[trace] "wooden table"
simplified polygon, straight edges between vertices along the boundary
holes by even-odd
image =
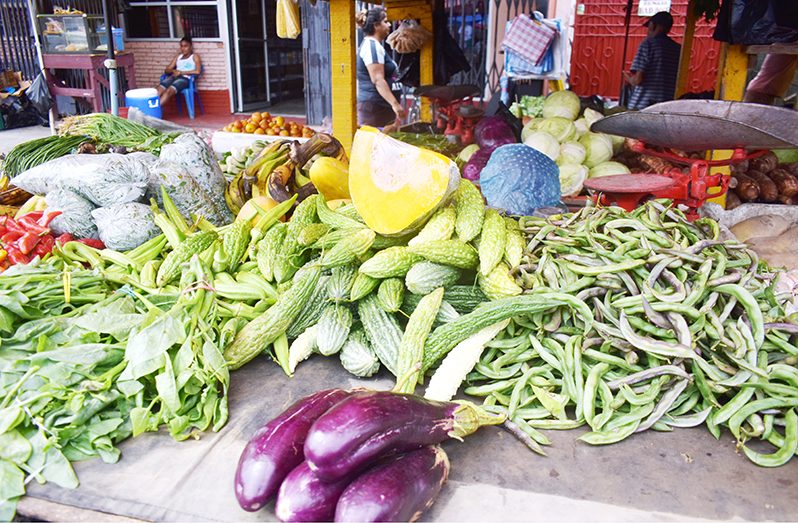
[[[44,54],[43,59],[50,93],[54,96],[58,95],[83,98],[91,102],[94,112],[103,112],[102,88],[110,90],[109,82],[100,72],[105,66],[106,54]],[[130,52],[120,52],[116,54],[117,68],[124,69],[129,89],[136,89],[134,54]],[[54,70],[84,70],[84,85],[79,87],[71,87],[66,85],[63,79],[56,74]],[[119,89],[120,106],[124,100],[124,89]]]

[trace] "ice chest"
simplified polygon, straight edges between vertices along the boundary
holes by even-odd
[[[145,114],[157,118],[162,118],[162,112],[160,104],[160,100],[156,89],[152,88],[143,88],[126,91],[126,107],[136,107]]]

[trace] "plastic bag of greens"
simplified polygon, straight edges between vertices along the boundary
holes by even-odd
[[[28,170],[22,173],[14,179],[14,185],[33,194],[47,194],[53,190],[64,189],[74,191],[98,206],[103,206],[139,200],[145,193],[148,177],[148,172],[144,163],[137,159],[118,154],[74,154],[52,160]]]
[[[49,226],[53,233],[57,235],[68,233],[77,238],[98,238],[98,231],[92,215],[95,205],[80,195],[72,191],[64,189],[57,189],[49,192],[45,198],[48,209],[61,211],[60,215],[53,219]]]
[[[161,160],[173,162],[184,167],[196,181],[212,201],[224,223],[232,221],[233,217],[224,199],[224,194],[227,182],[213,153],[206,143],[194,133],[186,133],[177,137],[174,142],[163,147],[160,156]]]
[[[162,205],[161,187],[163,187],[178,209],[185,218],[192,220],[192,215],[203,216],[215,225],[222,225],[229,222],[219,212],[211,199],[196,180],[185,167],[179,164],[161,159],[150,168],[147,189],[147,197],[154,199]]]
[[[95,209],[91,213],[98,231],[99,237],[108,248],[121,251],[129,250],[137,247],[148,240],[158,235],[162,231],[154,224],[152,212],[149,206],[141,203],[129,202]]]

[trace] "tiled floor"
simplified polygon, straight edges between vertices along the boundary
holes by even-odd
[[[218,130],[235,120],[248,118],[251,113],[242,114],[238,113],[214,113],[196,114],[193,120],[189,118],[183,109],[182,114],[177,114],[172,110],[167,110],[166,114],[164,118],[174,123],[195,129],[205,129]],[[290,121],[296,121],[303,124],[305,123],[305,110],[304,99],[297,99],[288,101],[263,109],[274,115],[281,115]]]

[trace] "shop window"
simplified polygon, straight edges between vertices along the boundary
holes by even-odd
[[[182,0],[177,1],[165,0],[134,0],[129,3],[129,8],[125,11],[126,31],[128,38],[137,39],[177,39],[187,36],[198,39],[218,39],[220,35],[217,2],[204,0],[200,1]]]

